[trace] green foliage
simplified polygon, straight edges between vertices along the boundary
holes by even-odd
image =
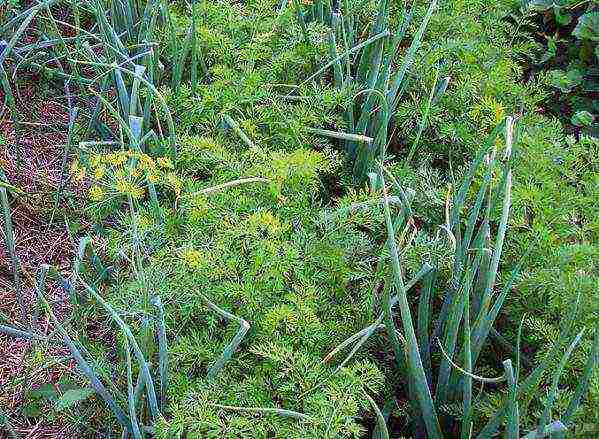
[[[57,383],[45,383],[34,389],[27,391],[24,395],[24,401],[21,407],[21,412],[22,416],[32,419],[39,419],[44,412],[48,417],[68,416],[76,410],[77,406],[81,405],[94,394],[94,390],[87,387],[83,387],[67,378],[62,377]]]
[[[547,102],[554,114],[564,114],[567,118],[584,111],[594,114],[599,113],[599,103],[594,94],[599,88],[599,72],[596,68],[599,58],[599,6],[595,0],[589,0],[580,2],[570,1],[561,1],[557,2],[540,0],[523,2],[522,8],[525,19],[537,21],[532,26],[538,27],[543,33],[548,35],[542,43],[545,48],[545,52],[538,61],[541,69],[549,70],[548,85],[559,91],[554,102]],[[564,122],[570,122],[581,131],[595,136],[599,135],[599,126],[591,120],[584,124],[577,123],[577,118],[573,120],[568,119]]]
[[[82,389],[72,389],[68,390],[57,400],[56,405],[57,410],[61,411],[70,408],[91,396],[95,392],[89,388],[84,388]]]
[[[599,12],[587,12],[580,17],[577,24],[575,28],[572,32],[575,37],[583,42],[586,40],[594,42],[599,42]]]
[[[383,191],[392,277],[388,282],[393,285],[400,311],[403,337],[398,337],[392,315],[393,301],[387,288],[383,302],[386,307],[383,320],[393,348],[398,369],[407,371],[405,380],[409,382],[409,394],[420,420],[412,427],[414,432],[426,430],[427,437],[440,438],[448,431],[456,431],[452,424],[461,422],[461,437],[467,437],[479,430],[472,404],[473,397],[472,390],[473,379],[485,383],[496,383],[506,380],[509,386],[506,400],[480,432],[480,437],[490,437],[503,422],[507,423],[506,437],[518,437],[520,431],[527,427],[519,419],[519,405],[527,405],[528,393],[537,391],[541,377],[553,358],[560,358],[559,366],[552,375],[552,386],[536,431],[544,431],[545,427],[566,431],[570,417],[577,409],[581,399],[573,397],[562,422],[549,424],[549,414],[553,408],[561,374],[572,352],[580,341],[584,331],[579,332],[563,355],[551,350],[538,367],[520,383],[520,354],[517,349],[515,373],[511,360],[503,361],[504,372],[500,378],[484,378],[474,373],[474,368],[491,329],[521,267],[516,267],[509,280],[497,294],[493,294],[504,243],[511,203],[512,173],[510,168],[514,131],[513,119],[509,118],[492,133],[486,143],[477,153],[469,170],[453,196],[443,228],[453,246],[454,256],[449,283],[440,285],[434,269],[425,281],[420,295],[417,320],[413,319],[406,295],[408,289],[404,284],[401,259],[397,247],[393,223],[384,186]],[[597,332],[578,387],[586,392],[599,352],[599,334]],[[468,209],[464,203],[474,177],[484,161],[486,169],[479,170],[485,174],[472,205]],[[443,422],[439,422],[438,415],[443,407],[459,404],[461,400],[461,415],[456,416],[444,410]],[[491,212],[499,207],[501,212],[495,237],[490,234]],[[414,224],[410,208],[406,207],[398,224],[411,228]],[[433,317],[431,299],[444,295],[438,316]],[[505,129],[505,151],[498,151],[496,137],[500,129]],[[572,335],[567,329],[556,340],[557,352]],[[443,355],[439,364],[431,360],[431,352],[435,351],[435,341]],[[503,164],[499,164],[498,154],[504,155]],[[463,220],[459,220],[464,209],[467,214]],[[567,325],[572,326],[574,311]],[[435,385],[435,400],[430,396]],[[464,366],[457,366],[458,357]],[[382,166],[380,177],[384,184]]]
[[[317,0],[303,12],[298,2],[294,3],[297,18],[303,29],[309,21],[328,25],[328,62],[308,78],[304,83],[313,80],[331,68],[333,73],[332,85],[341,89],[350,87],[356,90],[352,106],[346,110],[344,123],[350,133],[359,135],[361,140],[347,139],[343,144],[349,169],[355,183],[363,183],[369,174],[375,170],[377,161],[384,160],[388,145],[393,140],[389,128],[393,114],[402,99],[407,76],[413,65],[429,21],[437,5],[436,0],[431,1],[410,43],[404,51],[407,30],[411,23],[415,6],[406,7],[400,10],[393,9],[395,29],[391,25],[391,2],[384,0],[378,1],[372,19],[363,20],[360,7],[347,1],[336,4],[328,0]],[[438,88],[437,95],[441,95],[445,89]],[[395,59],[402,55],[401,63]]]
[[[313,194],[318,190],[318,174],[330,166],[323,155],[311,151],[273,152],[262,160],[249,151],[235,151],[234,145],[227,142],[226,154],[213,170],[209,181],[198,182],[191,176],[186,179],[177,228],[168,232],[168,244],[151,257],[145,270],[151,284],[156,285],[165,305],[168,329],[178,328],[170,349],[172,376],[169,390],[172,418],[158,429],[173,433],[187,429],[200,437],[210,434],[252,437],[252,430],[289,437],[321,437],[328,428],[333,435],[348,436],[361,428],[352,420],[361,408],[368,407],[362,387],[375,391],[381,387],[382,376],[371,363],[360,363],[329,382],[326,377],[331,371],[321,361],[331,342],[354,330],[367,318],[368,306],[356,307],[363,299],[357,284],[355,297],[346,296],[344,289],[349,282],[367,282],[359,260],[351,257],[359,248],[366,255],[372,242],[357,231],[337,230],[319,233],[312,221],[318,211]],[[252,325],[248,338],[214,381],[207,378],[206,371],[238,329],[232,324],[226,324],[211,314],[198,292],[223,308],[243,317]],[[304,425],[279,416],[258,417],[242,412],[222,419],[223,410],[209,403],[240,407],[279,407],[292,410],[301,409],[315,420]],[[271,186],[249,185],[229,188],[207,196],[193,194],[206,187],[231,179],[240,175],[260,175],[272,180]],[[136,281],[113,287],[114,300],[135,309],[143,306]],[[339,319],[350,311],[354,318],[340,326]],[[117,235],[110,247],[124,247]]]
[[[567,427],[588,416],[599,396],[592,331],[579,331],[596,323],[597,283],[597,140],[565,137],[559,124],[534,114],[546,93],[539,79],[521,84],[524,69],[516,60],[535,45],[521,40],[505,17],[512,7],[511,1],[448,0],[431,15],[433,3],[417,2],[409,13],[392,2],[351,1],[335,12],[330,2],[317,0],[297,13],[299,3],[270,0],[169,2],[125,4],[100,0],[85,4],[66,2],[94,24],[103,43],[94,55],[84,45],[96,39],[78,30],[78,37],[51,46],[42,65],[31,56],[41,47],[15,40],[5,59],[13,67],[37,69],[94,89],[95,108],[82,112],[82,123],[111,144],[81,143],[81,160],[72,164],[72,179],[91,187],[81,213],[94,221],[94,249],[87,264],[86,239],[75,264],[76,275],[62,283],[77,306],[69,327],[53,322],[93,389],[124,429],[139,439],[151,423],[156,437],[280,437],[287,438],[364,437],[375,422],[382,438],[386,417],[421,434],[423,413],[431,437],[441,431],[473,428],[487,438],[506,424],[508,436],[536,428],[563,428],[547,415],[556,412]],[[503,364],[487,341],[494,320],[510,344],[539,348],[530,354],[539,369],[524,369],[517,354]],[[514,156],[499,157],[503,144],[494,137],[479,151],[481,141],[506,114],[523,112]],[[68,413],[85,404],[90,390],[81,386],[62,391],[57,408]],[[575,93],[586,81],[582,69],[551,74],[562,89]],[[473,383],[481,374],[508,381],[473,397]],[[330,138],[346,140],[347,149],[355,147],[349,168],[358,180],[342,172],[346,164]],[[581,19],[573,33],[593,45],[593,17]],[[38,340],[39,334],[1,326],[8,334]],[[592,113],[576,112],[575,125],[592,125]],[[563,315],[580,294],[580,312],[567,320]],[[391,172],[376,176],[378,160],[386,155]],[[99,340],[87,333],[93,324],[111,337]],[[346,133],[357,133],[375,146],[358,145]],[[391,159],[408,154],[415,151],[416,165]],[[584,410],[576,410],[591,386],[590,401]],[[62,34],[50,24],[45,31],[58,41]],[[567,15],[560,8],[555,18],[567,27]],[[374,88],[390,108],[381,112]],[[17,22],[1,28],[4,36],[14,32]],[[81,62],[86,62],[92,77],[79,73]],[[512,164],[514,177],[513,202],[509,200]],[[66,56],[69,64],[57,65],[50,61]],[[414,53],[429,19],[418,57]],[[45,22],[49,11],[33,8]],[[539,401],[530,401],[531,394],[547,394]],[[462,168],[475,155],[472,171]],[[515,330],[526,312],[522,332]]]
[[[579,111],[572,116],[571,121],[572,125],[580,127],[588,127],[592,125],[595,117],[590,113],[586,111]]]
[[[580,291],[581,297],[579,328],[591,325],[597,318],[596,266],[598,253],[596,228],[596,140],[584,135],[579,141],[565,134],[560,122],[540,115],[539,110],[550,97],[544,85],[545,77],[534,75],[524,84],[527,67],[517,60],[530,57],[537,47],[536,41],[528,36],[529,24],[521,21],[518,33],[508,18],[514,11],[512,2],[449,1],[441,3],[428,28],[422,57],[413,71],[408,97],[401,104],[396,115],[397,127],[405,141],[395,149],[397,156],[406,155],[417,134],[420,120],[426,105],[421,99],[432,88],[435,75],[452,77],[446,93],[431,110],[416,158],[419,162],[417,169],[407,169],[401,164],[394,164],[394,173],[409,186],[426,196],[414,201],[417,219],[433,218],[436,223],[443,223],[443,207],[446,195],[445,185],[454,182],[463,172],[461,164],[477,150],[484,132],[506,113],[521,114],[515,152],[512,227],[507,237],[503,270],[513,267],[523,256],[521,273],[514,286],[516,293],[508,298],[499,331],[515,345],[517,328],[524,312],[528,315],[522,346],[539,347],[539,356],[551,346],[565,318],[564,309],[574,302]],[[588,352],[592,341],[586,334],[564,375],[563,382],[573,384],[579,374],[583,352]],[[591,408],[597,399],[599,389],[596,373],[592,382],[590,400],[578,416],[595,420],[595,412]],[[532,250],[527,253],[530,242],[534,242]]]
[[[506,114],[517,114],[520,108],[533,108],[545,93],[535,79],[524,85],[520,80],[524,75],[524,68],[518,61],[518,57],[530,51],[531,43],[514,37],[512,24],[505,18],[512,11],[512,2],[500,0],[491,2],[474,0],[463,1],[451,0],[440,2],[428,26],[420,53],[408,78],[407,88],[394,116],[397,142],[391,144],[391,152],[398,157],[405,157],[415,143],[422,121],[426,120],[425,129],[420,139],[415,157],[418,162],[438,168],[441,173],[445,174],[460,167],[480,147],[480,141]],[[450,78],[445,92],[426,115],[427,101],[425,97],[435,88],[437,78]],[[416,4],[414,23],[426,13],[426,3]]]
[[[529,129],[522,133],[520,140],[520,153],[516,167],[514,195],[514,210],[513,221],[515,229],[511,236],[508,257],[512,259],[520,258],[531,241],[535,243],[524,259],[522,274],[516,285],[519,294],[511,298],[508,304],[509,315],[519,316],[526,312],[532,317],[527,324],[529,331],[524,335],[531,345],[542,345],[541,352],[553,344],[560,327],[559,322],[564,320],[564,309],[580,294],[580,313],[577,319],[578,327],[592,325],[597,319],[597,271],[599,252],[597,245],[598,230],[596,201],[597,193],[597,182],[596,177],[599,167],[596,157],[599,143],[596,139],[584,137],[577,141],[573,138],[565,137],[559,122],[531,116]],[[571,383],[575,381],[582,360],[575,352],[572,370],[565,377],[565,381]],[[596,403],[599,394],[598,381],[594,376],[589,407]],[[583,349],[589,349],[591,342],[588,338],[583,343]],[[591,419],[596,420],[596,414],[590,411]],[[510,337],[514,337],[515,330],[508,331]]]

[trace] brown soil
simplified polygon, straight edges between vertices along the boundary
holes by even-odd
[[[9,194],[16,252],[20,262],[20,277],[29,319],[35,314],[34,287],[36,272],[41,264],[46,263],[64,271],[69,267],[74,248],[61,214],[61,205],[54,214],[54,195],[60,183],[61,163],[66,137],[64,127],[68,118],[65,98],[50,99],[41,95],[34,77],[25,84],[13,85],[15,97],[20,115],[20,127],[16,136],[9,109],[2,106],[5,98],[0,91],[0,138],[5,139],[0,146],[0,165],[10,183],[23,191],[26,195]],[[27,418],[22,415],[21,408],[27,392],[49,382],[55,386],[61,377],[71,374],[74,369],[74,363],[69,357],[67,349],[55,343],[59,347],[45,346],[0,333],[0,406],[8,417],[15,432],[25,438],[73,438],[79,435],[62,419],[50,422],[36,418]],[[17,301],[12,268],[3,236],[0,240],[0,323],[22,328],[19,305]],[[58,286],[49,284],[46,288],[46,297],[59,319],[63,320],[70,314],[70,306],[67,295]],[[49,334],[53,328],[44,312],[40,312],[38,317],[33,323],[36,332],[43,335]],[[14,145],[18,138],[21,160],[17,163]],[[61,357],[66,359],[48,367],[43,366]],[[0,425],[0,438],[5,434]]]

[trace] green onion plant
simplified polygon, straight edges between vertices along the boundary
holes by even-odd
[[[0,205],[2,209],[3,227],[2,231],[4,236],[5,247],[10,261],[15,291],[20,313],[21,323],[24,327],[29,327],[29,314],[27,308],[21,277],[21,267],[20,260],[16,252],[15,239],[13,229],[11,209],[8,197],[8,190],[13,187],[7,184],[2,186],[0,183]],[[0,182],[7,180],[4,172],[0,168]]]
[[[316,21],[330,27],[328,38],[329,54],[330,61],[308,79],[313,79],[332,67],[333,85],[339,88],[351,86],[358,90],[353,103],[344,116],[347,131],[352,134],[373,138],[372,142],[361,142],[348,138],[343,143],[348,166],[356,183],[361,183],[366,180],[369,173],[377,171],[377,164],[386,151],[394,112],[407,86],[407,76],[422,42],[427,25],[437,5],[437,0],[431,0],[427,10],[408,48],[404,50],[407,31],[414,14],[414,6],[401,12],[395,29],[391,29],[389,16],[391,4],[390,0],[379,0],[376,15],[371,23],[362,23],[349,1],[335,2],[328,0],[316,0],[307,10],[297,15],[303,28],[307,22]],[[361,35],[369,35],[363,42],[359,41]],[[435,90],[443,89],[436,85]]]
[[[397,373],[405,378],[412,407],[414,434],[434,438],[450,437],[458,430],[462,438],[491,438],[502,429],[506,438],[518,438],[522,432],[533,438],[564,434],[571,426],[571,418],[589,389],[591,376],[599,358],[599,331],[595,330],[593,346],[573,397],[561,417],[554,411],[559,381],[565,366],[584,332],[573,334],[577,306],[574,306],[556,343],[541,362],[526,375],[522,371],[518,344],[515,361],[495,359],[504,372],[498,377],[484,377],[477,373],[477,368],[495,322],[520,270],[517,265],[503,286],[497,284],[498,271],[511,210],[512,154],[515,120],[508,116],[492,133],[477,153],[464,179],[448,202],[445,223],[440,227],[452,249],[453,257],[449,281],[443,282],[437,265],[426,263],[421,271],[422,284],[416,314],[412,309],[408,294],[419,281],[406,283],[404,279],[404,267],[396,240],[397,229],[415,227],[408,199],[402,196],[405,206],[397,219],[391,214],[386,178],[392,182],[391,188],[403,192],[391,174],[379,163],[378,177],[382,185],[390,267],[382,300],[383,314],[370,326],[350,337],[334,349],[326,358],[327,362],[344,350],[352,348],[341,364],[346,362],[383,324],[395,358]],[[475,383],[506,387],[501,407],[482,425],[476,417],[476,396],[474,391]],[[538,425],[532,429],[522,426],[519,415],[539,392],[544,375],[549,375],[551,383]],[[461,406],[460,417],[449,415],[442,407]],[[504,140],[503,152],[498,149],[498,136]],[[500,212],[498,221],[492,216],[495,210]],[[475,176],[483,180],[474,186]],[[550,366],[556,362],[559,366],[552,370]],[[400,312],[395,316],[395,304]]]

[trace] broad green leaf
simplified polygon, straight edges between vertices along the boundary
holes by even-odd
[[[57,397],[57,393],[54,387],[49,383],[45,383],[37,389],[31,391],[27,393],[26,399],[32,401],[32,400],[49,399],[54,399]]]
[[[579,70],[575,69],[570,69],[567,73],[561,70],[554,70],[549,73],[549,77],[550,85],[556,88],[565,93],[569,92],[582,83],[583,79],[583,75]]]
[[[579,111],[573,115],[571,119],[571,123],[576,126],[583,127],[589,126],[593,123],[594,119],[593,115],[587,111]]]
[[[80,388],[78,389],[72,389],[67,391],[60,397],[56,403],[56,409],[60,411],[67,409],[76,405],[80,402],[86,399],[95,392],[90,388]]]
[[[582,40],[588,40],[595,41],[599,42],[599,12],[588,12],[580,17],[577,25],[572,34],[578,38]]]
[[[30,402],[22,405],[21,412],[24,417],[31,418],[37,417],[41,415],[41,409],[38,403],[36,402]]]
[[[547,42],[547,46],[546,50],[537,62],[538,64],[542,64],[554,58],[557,54],[557,47],[556,38],[552,37],[548,37]]]
[[[566,12],[561,12],[563,11],[559,8],[554,8],[555,22],[560,26],[565,26],[571,23],[572,19],[572,15]]]
[[[550,9],[555,6],[554,0],[523,0],[522,5],[525,10],[535,12],[541,12],[546,11]]]

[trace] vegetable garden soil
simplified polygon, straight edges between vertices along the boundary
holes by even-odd
[[[41,263],[48,263],[60,268],[68,268],[72,262],[73,246],[62,215],[65,200],[54,210],[53,197],[60,183],[61,156],[66,139],[64,129],[68,116],[60,99],[41,95],[37,84],[40,78],[32,78],[20,84],[15,95],[21,116],[19,131],[17,137],[12,121],[7,119],[11,112],[0,104],[0,134],[6,141],[0,148],[0,165],[10,181],[27,195],[9,194],[16,250],[21,266],[21,284],[28,310],[35,307],[35,275]],[[0,333],[0,406],[6,413],[15,432],[25,438],[45,438],[54,439],[76,437],[75,427],[62,416],[51,420],[26,416],[26,410],[34,406],[27,403],[30,391],[50,386],[57,387],[59,382],[73,372],[75,366],[66,347],[43,346]],[[0,255],[0,324],[20,321],[20,313],[10,260],[2,239]],[[68,320],[71,310],[69,300],[63,289],[48,285],[47,295],[59,320]],[[33,322],[40,334],[49,335],[53,329],[45,313],[39,313],[39,317]],[[21,155],[20,160],[16,160],[13,147],[18,138]],[[48,349],[46,358],[58,361],[40,359],[41,349]],[[0,101],[4,102],[4,97],[0,95]]]

